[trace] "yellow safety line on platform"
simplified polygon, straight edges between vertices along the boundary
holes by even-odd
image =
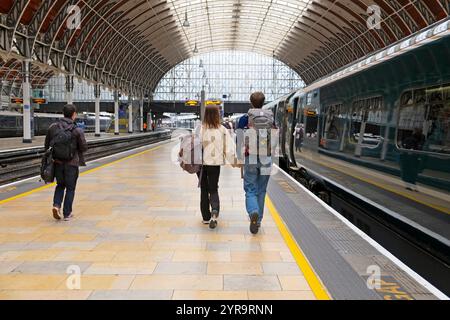
[[[277,210],[274,205],[269,196],[266,196],[266,202],[267,206],[279,230],[292,254],[296,262],[303,273],[316,298],[319,300],[329,300],[331,299],[329,295],[321,282],[313,270],[311,266],[298,244],[293,237],[289,230],[286,226]]]
[[[92,173],[99,170],[121,162],[142,155],[156,150],[162,147],[163,146],[159,146],[154,148],[128,156],[94,168],[81,173],[80,176],[83,176],[87,174]],[[47,189],[56,185],[56,183],[51,183],[23,193],[14,196],[3,200],[0,200],[0,205],[7,203],[14,200],[19,199],[38,192]]]

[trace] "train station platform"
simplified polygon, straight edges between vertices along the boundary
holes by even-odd
[[[271,179],[265,217],[260,233],[255,236],[250,234],[245,209],[245,199],[239,169],[223,168],[220,182],[221,212],[218,229],[212,230],[202,224],[199,209],[199,194],[196,177],[184,173],[170,157],[177,152],[176,141],[160,143],[113,157],[94,161],[81,173],[74,208],[74,220],[67,222],[56,222],[50,212],[53,193],[53,185],[38,186],[38,182],[27,181],[27,185],[0,188],[0,299],[183,299],[245,300],[284,299],[308,300],[321,299],[427,299],[443,298],[437,290],[362,233],[351,227],[333,211],[281,171],[276,172]],[[379,272],[378,285],[373,288],[367,283],[373,275],[371,269]],[[79,286],[73,290],[73,279],[79,279]]]

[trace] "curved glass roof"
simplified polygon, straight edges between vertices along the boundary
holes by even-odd
[[[183,30],[186,40],[194,51],[196,46],[199,52],[224,49],[236,49],[262,52],[270,56],[276,54],[285,38],[289,38],[294,29],[294,25],[311,4],[313,0],[227,0],[223,1],[209,0],[168,0],[170,8],[177,18],[178,27]]]
[[[424,0],[406,1],[376,0],[191,0],[8,0],[0,2],[0,33],[4,36],[0,44],[0,76],[3,88],[10,92],[16,90],[17,86],[11,83],[21,82],[20,62],[26,59],[32,60],[32,79],[40,85],[55,73],[71,73],[86,80],[126,92],[152,92],[166,73],[178,64],[198,53],[226,50],[244,50],[260,53],[283,62],[296,71],[308,85],[359,59],[419,32],[439,21],[449,20],[450,2],[446,0]],[[73,27],[74,15],[73,4],[79,9],[78,24]],[[368,25],[369,21],[378,10],[376,27]]]

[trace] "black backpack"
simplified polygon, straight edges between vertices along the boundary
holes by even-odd
[[[58,124],[58,129],[53,139],[51,144],[52,150],[52,155],[54,159],[62,161],[69,161],[74,158],[76,153],[75,138],[73,134],[73,131],[76,127],[73,125],[65,129],[63,128],[62,124]]]

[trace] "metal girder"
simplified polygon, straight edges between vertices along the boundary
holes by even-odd
[[[20,56],[31,58],[44,65],[50,62],[57,69],[75,74],[88,80],[101,82],[114,88],[118,82],[129,90],[154,89],[157,80],[178,63],[192,56],[192,44],[195,38],[200,52],[228,48],[253,50],[269,55],[276,49],[275,57],[291,66],[304,77],[308,83],[349,63],[427,26],[448,15],[450,10],[450,0],[418,0],[409,2],[389,0],[350,0],[344,1],[322,0],[312,0],[310,5],[292,0],[286,0],[290,5],[288,10],[279,3],[269,4],[268,0],[249,2],[236,7],[234,2],[226,1],[208,0],[206,7],[203,2],[191,4],[186,0],[136,0],[132,2],[123,0],[42,0],[37,8],[31,0],[15,0],[5,14],[0,15],[0,51],[11,58],[17,48]],[[381,30],[368,30],[365,24],[367,18],[366,7],[373,3],[379,5],[383,18]],[[78,30],[67,29],[68,9],[72,5],[79,5],[82,15],[82,28]],[[190,28],[183,29],[181,20],[185,9],[189,9]],[[233,28],[226,24],[231,19],[222,14],[229,8],[237,9],[233,16]],[[37,79],[48,77],[49,72],[34,70]],[[21,24],[24,16],[30,17],[30,9],[33,13],[27,25]],[[240,15],[245,15],[245,9],[251,12],[245,20]],[[244,30],[261,30],[257,34]],[[283,19],[290,22],[283,25]]]
[[[151,26],[142,25],[140,26],[130,26],[130,29],[123,33],[121,31],[121,35],[119,35],[115,38],[123,38],[116,42],[115,43],[115,44],[111,51],[111,52],[106,60],[105,65],[106,65],[112,55],[112,52],[116,51],[117,48],[120,48],[124,46],[128,42],[132,42],[134,37],[141,35],[140,28],[147,30],[150,30],[150,28],[153,28],[153,32],[148,35],[145,35],[149,38],[152,39],[152,45],[153,45],[158,42],[157,41],[157,37],[153,37],[154,33],[157,33],[159,28],[157,28],[157,22],[155,23],[149,20],[145,21],[149,23],[153,23]],[[167,37],[169,35],[162,35],[163,37]]]
[[[438,0],[440,4],[445,11],[447,15],[450,15],[450,1],[446,0]]]
[[[86,37],[87,31],[92,29],[95,25],[96,26],[99,20],[94,18],[96,18],[95,14],[90,15],[86,14],[81,16],[86,18],[81,20],[81,34],[78,34],[79,33],[77,29],[71,30],[73,31],[66,30],[62,39],[59,44],[61,48],[64,48],[65,52],[73,56],[77,56],[79,51],[74,45],[70,46],[72,41],[74,40],[76,33],[77,35],[77,39],[83,39]],[[99,8],[99,12],[102,16],[114,6],[115,2],[111,2],[106,5]],[[90,8],[85,7],[88,12]],[[97,40],[94,37],[93,41]]]

